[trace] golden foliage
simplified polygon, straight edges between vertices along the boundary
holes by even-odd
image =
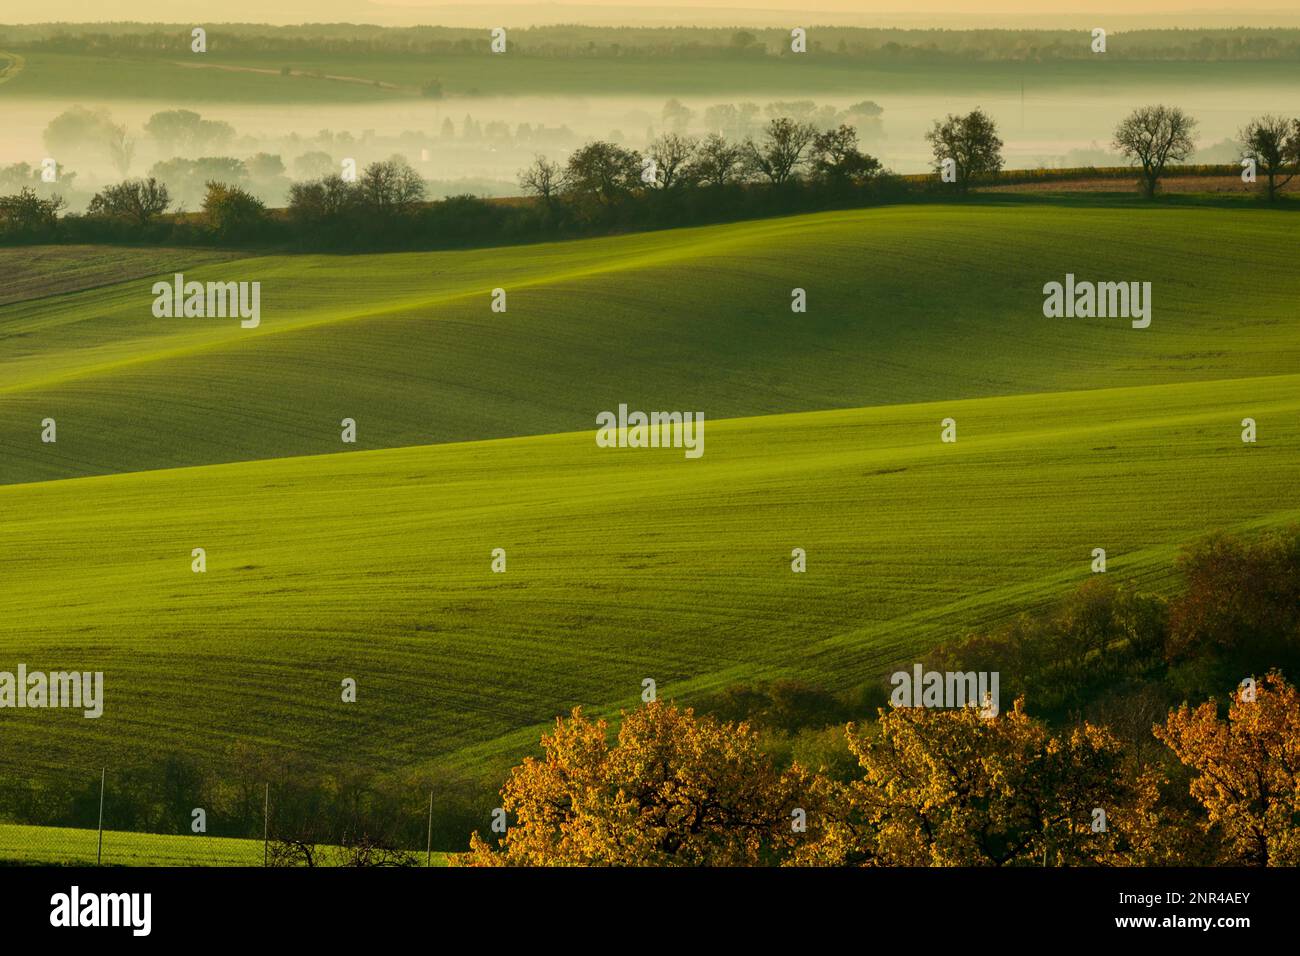
[[[1235,693],[1226,722],[1219,719],[1213,702],[1173,710],[1153,731],[1193,773],[1189,794],[1207,814],[1199,824],[1191,818],[1196,804],[1167,798],[1169,779],[1158,767],[1141,767],[1132,751],[1106,728],[1085,722],[1061,731],[1027,715],[1021,698],[1009,712],[985,718],[974,708],[881,710],[876,724],[846,727],[846,743],[860,766],[860,777],[845,782],[798,767],[779,770],[747,723],[724,722],[661,702],[625,714],[613,743],[606,721],[587,719],[578,708],[542,738],[543,757],[527,759],[512,771],[501,797],[513,822],[499,844],[473,836],[470,850],[455,862],[466,865],[863,865],[946,866],[1167,865],[1207,860],[1198,832],[1222,839],[1221,862],[1278,865],[1300,864],[1300,694],[1275,672],[1262,681],[1252,702]]]
[[[1253,701],[1245,699],[1241,688],[1232,694],[1227,720],[1220,720],[1213,699],[1193,708],[1186,704],[1170,713],[1164,727],[1157,725],[1153,732],[1172,749],[1180,761],[1198,774],[1190,784],[1191,794],[1207,811],[1206,828],[1223,832],[1223,861],[1230,864],[1286,866],[1300,865],[1300,694],[1275,671],[1257,685]]]
[[[905,708],[882,711],[875,733],[848,727],[849,745],[862,767],[863,777],[843,787],[833,821],[821,830],[819,845],[796,855],[800,862],[922,866],[1122,864],[1144,853],[1149,842],[1148,810],[1156,800],[1155,780],[1138,772],[1120,743],[1103,728],[1085,724],[1060,737],[1024,713],[1021,699],[1009,713],[986,719],[972,707],[948,710]],[[1094,830],[1096,809],[1105,811],[1105,830]]]
[[[657,701],[624,716],[614,746],[609,745],[606,721],[587,719],[578,708],[542,739],[543,759],[529,758],[513,770],[502,794],[504,808],[515,819],[501,844],[495,847],[476,835],[464,862],[473,865],[749,865],[774,861],[793,840],[791,813],[801,772],[780,773],[758,746],[758,738],[746,724],[724,723]]]

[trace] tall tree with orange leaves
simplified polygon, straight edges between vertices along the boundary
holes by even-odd
[[[577,709],[542,738],[543,758],[528,758],[513,770],[502,792],[503,807],[514,820],[497,846],[474,834],[469,852],[457,862],[473,865],[752,865],[776,862],[789,850],[798,834],[794,823],[801,772],[780,772],[759,746],[756,734],[745,724],[726,723],[659,701],[625,714],[612,746],[606,721],[588,719]]]
[[[1236,865],[1300,866],[1300,693],[1277,672],[1271,672],[1249,692],[1240,687],[1232,694],[1226,722],[1220,719],[1213,699],[1193,708],[1186,704],[1170,713],[1164,726],[1156,725],[1154,731],[1196,775],[1190,785],[1191,794],[1208,812],[1207,828],[1223,833],[1223,862]]]

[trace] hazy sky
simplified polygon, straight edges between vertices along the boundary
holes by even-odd
[[[666,0],[658,3],[630,3],[625,0],[582,0],[581,4],[563,4],[563,6],[618,7],[712,8],[770,10],[800,9],[868,15],[873,14],[891,15],[952,12],[967,15],[982,13],[1044,15],[1067,13],[1111,12],[1133,15],[1192,11],[1271,10],[1295,11],[1298,0],[1250,0],[1244,3],[1212,3],[1183,0],[1113,0],[1066,2],[1059,0],[864,0],[810,0],[805,4],[743,0]],[[460,5],[431,3],[426,0],[384,0],[383,5],[433,8]],[[557,4],[529,0],[507,1],[490,5],[543,8]],[[266,6],[275,7],[275,0],[269,0]]]
[[[392,24],[478,25],[497,21],[516,25],[565,22],[614,23],[746,23],[763,26],[795,18],[808,23],[893,24],[958,27],[979,24],[1042,26],[1065,19],[1072,21],[1109,16],[1130,24],[1148,17],[1181,25],[1257,24],[1264,21],[1293,24],[1300,13],[1300,0],[1242,0],[1238,3],[1201,0],[802,0],[663,0],[657,3],[599,0],[554,3],[537,0],[483,0],[439,3],[426,0],[42,0],[32,3],[0,0],[0,23],[133,20],[179,22],[362,22]]]

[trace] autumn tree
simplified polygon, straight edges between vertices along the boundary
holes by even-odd
[[[820,827],[817,841],[795,855],[799,862],[921,866],[1073,865],[1129,862],[1154,857],[1156,777],[1141,773],[1121,743],[1105,729],[1085,723],[1061,735],[1026,714],[1019,699],[1010,711],[988,719],[972,707],[952,709],[900,708],[881,711],[878,727],[864,731],[849,725],[848,742],[862,769],[863,777],[843,787],[838,802],[830,798],[834,819]]]
[[[469,852],[458,862],[474,865],[754,865],[778,860],[798,837],[793,821],[800,774],[779,772],[760,747],[758,737],[746,724],[725,723],[670,703],[654,702],[624,715],[613,745],[605,721],[586,718],[578,707],[542,739],[543,758],[528,758],[512,771],[502,793],[502,807],[515,821],[497,846],[474,834]]]
[[[234,240],[249,238],[259,230],[266,220],[265,207],[261,200],[242,188],[224,183],[211,181],[206,184],[206,192],[202,205],[203,214],[212,232],[220,238]]]
[[[1171,604],[1167,653],[1172,661],[1208,653],[1255,660],[1267,655],[1274,664],[1279,654],[1293,654],[1300,649],[1300,528],[1245,538],[1224,534],[1216,534],[1184,550],[1176,562],[1185,582],[1184,590]]]
[[[1220,719],[1213,699],[1194,708],[1186,703],[1170,713],[1164,726],[1156,725],[1153,732],[1172,749],[1179,760],[1197,774],[1190,783],[1191,794],[1207,812],[1206,830],[1221,832],[1223,862],[1230,865],[1300,866],[1300,693],[1274,670],[1248,692],[1240,687],[1232,695],[1226,721]]]
[[[944,121],[936,121],[925,137],[932,147],[934,168],[942,172],[945,162],[951,160],[954,168],[955,183],[960,191],[965,192],[978,177],[996,174],[1003,166],[1002,148],[1004,144],[997,134],[996,122],[979,108],[963,116],[949,114]]]
[[[1154,196],[1166,165],[1171,160],[1182,162],[1189,157],[1194,149],[1194,133],[1197,121],[1179,108],[1156,105],[1143,107],[1134,111],[1120,123],[1115,132],[1113,146],[1127,158],[1140,166],[1140,184],[1144,194],[1148,199]]]

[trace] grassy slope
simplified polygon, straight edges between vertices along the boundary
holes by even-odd
[[[478,771],[535,743],[536,726],[574,704],[631,704],[645,676],[670,697],[747,678],[788,674],[836,687],[880,678],[933,642],[1048,599],[1087,575],[1091,548],[1108,548],[1111,574],[1162,586],[1176,546],[1210,528],[1300,520],[1294,488],[1300,438],[1300,375],[972,400],[710,422],[704,458],[687,462],[677,450],[615,452],[596,448],[590,432],[120,475],[0,488],[1,661],[42,669],[93,668],[106,671],[107,712],[96,722],[68,712],[0,711],[6,753],[30,770],[104,761],[113,766],[172,749],[212,761],[237,739],[287,745],[322,759],[393,769],[430,763]],[[1260,445],[1241,444],[1238,421],[1249,413],[1261,422]],[[939,420],[951,414],[960,424],[957,445],[939,443]],[[795,545],[809,551],[808,575],[792,575],[788,556]],[[188,553],[199,545],[208,550],[208,574],[191,574]],[[507,574],[488,572],[493,547],[509,550]],[[340,703],[339,680],[358,679],[358,703]]]
[[[626,400],[636,407],[692,407],[716,418],[919,401],[1288,373],[1298,367],[1300,341],[1292,316],[1300,285],[1293,254],[1300,221],[1261,209],[1067,208],[1022,205],[963,207],[893,207],[575,242],[459,252],[258,258],[185,269],[188,278],[263,281],[261,328],[244,331],[231,319],[153,319],[151,279],[0,307],[0,444],[0,483],[343,450],[337,424],[345,416],[358,419],[360,448],[373,448],[568,431],[591,427],[595,412]],[[1124,319],[1048,320],[1041,315],[1042,284],[1071,270],[1081,278],[1153,281],[1156,315],[1150,330],[1132,330]],[[39,443],[39,422],[48,415],[59,421],[58,445]],[[490,312],[489,290],[500,285],[510,292],[508,313]],[[809,313],[789,312],[793,286],[808,289]]]
[[[104,833],[102,851],[99,845],[99,832],[93,828],[61,828],[0,824],[0,862],[48,865],[92,865],[99,861],[109,866],[263,866],[264,846],[261,840],[210,837],[205,835],[187,836],[133,833],[109,830]]]
[[[92,828],[61,828],[0,824],[0,862],[48,865],[89,865],[98,862],[108,866],[263,866],[264,845],[262,840],[195,835],[169,835],[106,830],[101,849],[99,831]],[[330,865],[338,858],[336,849],[331,848],[323,854],[323,865]],[[446,865],[446,853],[433,853],[431,863],[435,866]],[[417,861],[422,865],[426,858],[423,851],[412,851]]]

